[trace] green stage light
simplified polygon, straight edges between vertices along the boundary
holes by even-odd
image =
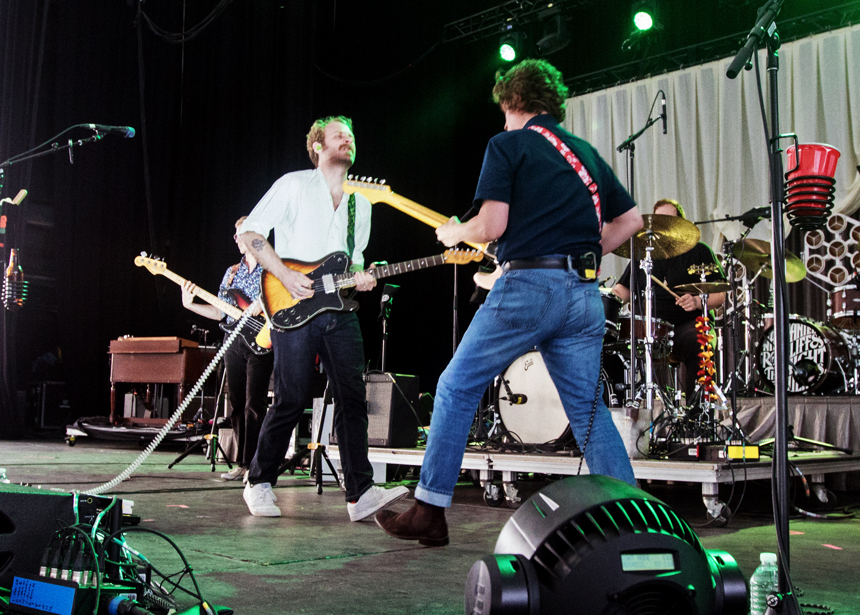
[[[526,37],[522,31],[514,29],[514,26],[508,26],[502,35],[499,40],[499,54],[502,59],[507,62],[512,62],[520,56],[526,56]]]
[[[651,14],[645,11],[640,11],[635,14],[633,18],[634,23],[638,30],[643,31],[649,30],[653,25],[653,18]]]

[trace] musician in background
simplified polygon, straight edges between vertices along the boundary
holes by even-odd
[[[476,408],[487,385],[518,357],[537,347],[556,386],[576,440],[583,448],[590,472],[612,476],[635,485],[635,479],[625,446],[601,397],[599,378],[605,320],[596,275],[602,255],[618,247],[643,225],[632,199],[591,145],[562,129],[567,91],[560,72],[544,60],[526,60],[497,76],[493,96],[505,115],[505,131],[489,140],[474,201],[480,208],[478,215],[462,224],[455,217],[437,229],[437,238],[448,247],[463,241],[481,243],[498,239],[497,255],[503,271],[473,319],[447,368],[439,379],[427,447],[414,507],[401,514],[381,510],[375,520],[390,535],[430,547],[449,544],[444,509],[450,506]]]
[[[654,306],[653,317],[666,321],[674,326],[673,344],[671,353],[684,367],[683,386],[687,404],[691,402],[696,387],[700,348],[695,326],[697,317],[702,315],[702,296],[685,293],[676,299],[660,286],[654,283]],[[701,281],[699,274],[689,274],[688,267],[695,265],[717,265],[718,270],[705,278],[710,282],[726,279],[712,251],[706,244],[699,242],[692,250],[674,257],[653,261],[652,275],[671,288],[684,284]],[[676,200],[660,199],[654,206],[653,214],[676,216],[686,219],[682,206]],[[630,299],[630,266],[629,264],[612,291],[625,302]],[[708,295],[708,308],[712,309],[721,306],[725,299],[725,291]],[[640,292],[640,296],[644,296],[645,282],[645,272],[640,269],[637,273],[636,285]],[[637,304],[636,313],[644,318],[644,304],[641,299]]]
[[[284,459],[291,433],[302,416],[309,398],[317,354],[328,377],[335,404],[333,420],[345,480],[347,507],[351,521],[359,521],[409,493],[405,486],[386,490],[373,485],[373,471],[368,456],[368,422],[365,384],[363,378],[364,356],[363,343],[357,315],[350,312],[324,312],[297,328],[271,332],[275,361],[275,401],[264,420],[257,452],[250,469],[244,497],[252,516],[281,516],[272,487],[278,479],[278,468]],[[287,258],[308,263],[315,262],[334,252],[345,252],[351,259],[357,291],[368,291],[375,287],[377,279],[363,270],[364,256],[370,233],[371,204],[362,194],[346,195],[343,189],[348,169],[354,164],[356,150],[352,124],[348,118],[338,116],[316,120],[307,136],[306,147],[316,169],[289,173],[277,180],[256,206],[242,226],[240,237],[248,244],[259,263],[283,285],[293,298],[310,301],[313,297],[312,280],[307,276],[286,266],[282,260]],[[273,229],[275,237],[275,248],[265,239]]]
[[[231,345],[224,356],[229,400],[232,406],[231,425],[236,446],[236,467],[220,476],[227,480],[236,480],[244,477],[256,452],[260,430],[268,405],[268,390],[275,359],[271,352],[261,355],[255,354],[246,343],[237,339]],[[258,300],[262,268],[237,232],[246,217],[236,220],[233,238],[242,256],[240,262],[228,268],[219,287],[218,298],[244,309],[234,295],[238,294],[245,302],[254,317],[262,314],[262,308]],[[182,286],[182,302],[184,307],[204,317],[219,321],[226,315],[215,306],[194,301],[197,287],[187,280]],[[228,324],[233,322],[232,317],[227,316]]]

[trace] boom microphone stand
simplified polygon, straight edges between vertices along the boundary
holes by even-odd
[[[772,238],[772,265],[774,288],[774,305],[775,421],[775,435],[773,465],[773,492],[774,518],[778,548],[778,595],[774,605],[789,615],[799,615],[801,611],[790,582],[788,469],[787,449],[788,431],[787,407],[788,345],[788,316],[786,303],[787,291],[785,264],[783,211],[784,188],[783,183],[783,168],[779,145],[778,55],[779,39],[775,22],[784,0],[769,0],[759,9],[757,22],[749,34],[746,44],[736,56],[727,71],[727,78],[734,79],[743,67],[747,67],[750,58],[762,41],[767,43],[767,66],[770,103],[770,132],[768,136],[769,172],[771,200]],[[767,613],[775,612],[771,606]]]
[[[638,401],[636,397],[637,354],[636,329],[636,310],[635,305],[638,293],[636,278],[638,263],[638,259],[635,248],[634,234],[629,240],[630,266],[630,298],[629,302],[631,335],[630,340],[631,345],[630,370],[630,389],[627,404],[638,409]],[[635,201],[634,190],[635,186],[634,175],[635,141],[647,131],[655,123],[665,119],[665,103],[664,110],[657,118],[649,118],[645,126],[637,132],[630,136],[616,148],[619,153],[626,150],[628,159],[628,191],[631,197]],[[646,408],[650,413],[653,409],[652,358],[650,344],[646,349],[645,358]],[[646,318],[644,322],[646,329],[646,344],[653,342],[649,308],[651,296],[646,296]],[[650,289],[650,267],[646,272],[646,288]]]

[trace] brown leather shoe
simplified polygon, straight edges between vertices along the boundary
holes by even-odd
[[[389,535],[399,539],[408,540],[417,540],[421,545],[431,547],[440,547],[449,544],[447,524],[445,518],[444,508],[415,503],[408,511],[399,514],[388,510],[379,511],[375,517],[376,523]]]

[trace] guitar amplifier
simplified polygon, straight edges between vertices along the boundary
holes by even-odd
[[[368,446],[390,448],[416,448],[419,422],[413,409],[418,411],[420,385],[418,376],[386,373],[371,373],[365,375],[368,412]],[[330,439],[331,444],[337,444],[337,435],[332,431]]]

